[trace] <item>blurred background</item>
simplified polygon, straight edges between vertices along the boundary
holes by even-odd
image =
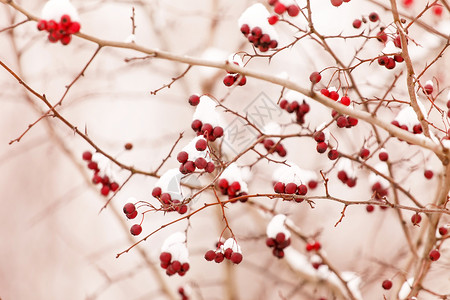
[[[206,262],[203,257],[206,251],[213,248],[224,227],[221,212],[217,207],[205,210],[191,218],[165,228],[117,259],[117,254],[162,225],[176,219],[178,214],[146,213],[141,236],[132,237],[128,229],[137,221],[127,220],[121,209],[130,197],[152,202],[151,194],[156,178],[134,175],[105,210],[100,210],[107,200],[91,182],[92,173],[81,158],[82,152],[93,148],[56,118],[49,116],[42,119],[18,141],[29,125],[38,120],[47,109],[42,102],[24,89],[5,69],[0,70],[0,189],[2,193],[0,215],[0,300],[48,299],[182,299],[176,292],[180,286],[191,286],[193,299],[333,299],[322,283],[312,284],[297,276],[283,260],[276,259],[265,245],[265,227],[270,219],[253,206],[239,203],[231,205],[226,211],[229,222],[243,250],[245,260],[239,266]],[[246,86],[229,89],[221,83],[226,71],[195,67],[169,88],[150,94],[186,70],[186,65],[155,59],[142,59],[143,55],[127,50],[106,48],[101,50],[79,80],[72,86],[58,111],[72,124],[85,133],[104,151],[124,163],[142,170],[153,171],[166,156],[181,132],[186,133],[161,171],[179,166],[174,157],[194,136],[190,126],[194,109],[186,101],[192,93],[210,93],[230,108],[239,111],[251,105],[262,93],[275,104],[282,93],[280,87],[249,78]],[[72,1],[79,11],[83,33],[107,40],[125,41],[131,35],[132,25],[130,18],[135,7],[136,43],[144,46],[197,57],[223,59],[239,51],[254,52],[240,32],[237,20],[246,8],[257,1],[192,0],[98,1]],[[364,299],[380,299],[394,296],[381,289],[381,282],[396,275],[400,285],[405,276],[402,272],[409,251],[395,211],[377,209],[369,215],[364,206],[349,206],[341,223],[337,226],[343,206],[331,201],[317,200],[314,209],[305,204],[277,203],[277,212],[287,214],[307,236],[317,235],[330,261],[338,270],[356,272],[362,279],[360,287]],[[96,50],[96,44],[74,37],[69,46],[48,43],[45,33],[36,31],[36,22],[28,22],[13,29],[0,32],[1,60],[32,88],[53,103],[59,101],[70,83],[79,74]],[[275,56],[270,62],[265,58],[255,58],[247,66],[272,74],[286,74],[308,88],[310,73],[336,63],[312,40],[306,39]],[[314,20],[317,29],[329,35],[360,33],[351,26],[353,20],[376,10],[385,24],[389,24],[393,18],[379,6],[367,1],[351,1],[336,9],[326,0],[313,2]],[[393,161],[398,161],[398,181],[425,205],[436,191],[437,179],[425,181],[421,170],[402,168],[402,159],[415,166],[430,165],[438,173],[439,161],[428,154],[394,141],[387,146]],[[167,277],[159,265],[160,247],[165,237],[177,230],[187,230],[191,269],[184,277]],[[368,98],[382,97],[396,75],[401,75],[393,95],[399,98],[406,97],[404,65],[391,72],[374,65],[364,66],[354,71],[362,92]],[[315,151],[315,144],[310,138],[285,140],[289,159],[303,168],[315,171],[332,169],[333,164]],[[410,31],[418,45],[411,47],[415,65],[419,71],[439,53],[446,41],[430,35],[422,28],[412,26]],[[350,200],[368,200],[371,194],[367,171],[357,168],[358,184],[353,190],[341,184],[332,170],[329,186],[332,195]],[[450,293],[450,258],[448,247],[441,249],[441,260],[432,269],[425,282],[426,287],[443,294]],[[272,192],[271,177],[277,165],[263,161],[255,166],[249,188],[251,193]],[[336,130],[341,149],[351,154],[361,147],[370,134],[370,126],[361,122],[351,136]],[[343,61],[348,62],[362,43],[362,39],[331,39],[330,44]],[[426,79],[435,78],[448,87],[449,56],[445,54],[441,61],[427,71]],[[310,101],[311,111],[305,119],[312,130],[329,117],[330,110]],[[2,3],[0,7],[0,30],[27,18]],[[285,23],[275,26],[280,36],[279,45],[287,45],[296,33]],[[372,38],[360,56],[367,58],[378,56],[383,46]],[[45,2],[23,0],[18,4],[38,17]],[[115,179],[122,184],[130,173],[111,165]],[[273,119],[285,125],[292,121],[292,115],[280,111]],[[410,15],[420,12],[425,3],[418,0],[413,7],[400,9]],[[422,19],[438,29],[441,20],[427,12]],[[193,209],[215,199],[205,192],[193,205]],[[292,247],[303,253],[305,244],[294,238]],[[238,162],[243,165],[252,163],[256,156],[246,155]],[[275,201],[258,198],[255,202],[272,207]],[[388,121],[395,116],[395,112],[387,110],[382,116]],[[420,234],[420,227],[407,226],[413,236]],[[223,114],[228,125],[235,119],[233,115]],[[133,143],[132,151],[124,151],[124,143]],[[295,132],[298,127],[289,124],[285,132]],[[420,299],[439,299],[425,292]],[[198,180],[205,185],[212,177],[204,176]],[[403,214],[408,224],[412,213],[407,211]],[[311,194],[324,195],[321,186]],[[450,217],[444,216],[442,224],[449,224]],[[436,102],[444,103],[446,92]],[[323,77],[331,78],[332,70]],[[410,201],[400,198],[409,206]]]

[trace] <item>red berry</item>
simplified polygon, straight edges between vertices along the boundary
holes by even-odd
[[[273,25],[277,23],[279,19],[280,18],[276,15],[273,15],[268,18],[268,23],[271,25]]]
[[[217,252],[215,257],[214,260],[217,263],[221,263],[224,259],[225,258],[223,254],[219,252]]]
[[[322,94],[327,97],[328,97],[330,93],[328,89],[321,89],[320,93],[321,91],[321,95]]]
[[[199,139],[196,143],[196,145],[195,146],[198,151],[202,151],[206,150],[207,146],[207,144],[206,140],[202,139]]]
[[[195,131],[197,132],[198,130],[199,132],[203,124],[202,123],[200,120],[194,120],[191,125],[191,128]]]
[[[383,289],[388,290],[392,288],[392,281],[388,280],[384,280],[382,283],[382,285]]]
[[[388,37],[384,30],[380,30],[377,34],[376,37],[379,42],[386,43],[388,38]]]
[[[242,254],[237,252],[235,252],[231,255],[230,259],[234,264],[238,264],[242,262],[243,258]]]
[[[337,175],[338,179],[342,181],[343,183],[347,182],[348,178],[348,177],[345,171],[344,170],[340,170],[342,171],[339,171]]]
[[[201,170],[205,168],[207,166],[207,162],[204,158],[200,157],[196,159],[194,163],[195,163],[196,168]]]
[[[157,197],[161,196],[162,191],[160,187],[155,187],[152,191],[152,196],[156,198]]]
[[[103,185],[100,191],[103,196],[107,196],[109,194],[110,190],[109,186],[107,185]]]
[[[330,98],[335,101],[337,101],[339,98],[339,94],[335,91],[331,91],[329,94],[329,98]]]
[[[438,4],[437,4],[433,6],[433,8],[432,12],[437,16],[441,16],[443,12],[443,6],[442,6]]]
[[[424,87],[424,91],[427,95],[432,94],[433,90],[433,85],[429,84],[426,84]]]
[[[205,166],[205,171],[209,173],[211,173],[215,170],[215,166],[214,163],[210,162],[208,162],[206,168]]]
[[[327,143],[323,142],[321,142],[317,144],[316,149],[318,153],[323,153],[327,150],[328,146]]]
[[[360,151],[359,156],[363,159],[367,159],[370,154],[370,151],[368,149],[364,148],[363,147]]]
[[[440,254],[438,250],[436,249],[432,249],[434,250],[431,250],[429,254],[429,258],[433,261],[437,261],[440,257]]]
[[[404,61],[403,57],[400,55],[394,55],[394,59],[395,61],[400,63]]]
[[[274,247],[276,244],[275,239],[271,238],[267,238],[266,241],[266,245],[269,247]]]
[[[124,146],[125,150],[131,150],[133,148],[133,144],[131,143],[126,143]]]
[[[62,15],[60,21],[61,25],[63,25],[65,27],[69,26],[72,22],[71,21],[71,17],[69,15],[65,14],[66,15]]]
[[[91,161],[92,157],[92,153],[89,151],[85,151],[84,153],[83,151],[82,158],[83,160],[87,161]]]
[[[280,258],[280,259],[284,257],[285,253],[284,255],[284,251],[276,248],[274,248],[272,252],[275,257]]]
[[[126,214],[130,214],[134,212],[135,210],[136,212],[136,208],[134,204],[132,203],[129,203],[125,204],[123,208],[123,212]]]
[[[265,149],[269,151],[275,144],[273,140],[269,139],[265,139],[263,142]]]
[[[283,99],[284,100],[281,100],[279,104],[280,108],[285,109],[286,109],[289,103],[287,100]]]
[[[359,19],[355,19],[352,24],[355,29],[357,29],[361,27],[362,21]]]
[[[79,22],[72,22],[70,26],[68,27],[67,32],[69,34],[75,34],[79,32],[81,27]]]
[[[200,101],[200,97],[197,95],[195,94],[190,96],[188,102],[189,100],[189,104],[193,106],[197,106],[198,105]]]
[[[313,180],[311,180],[308,182],[308,186],[310,189],[314,189],[316,188],[318,184],[317,181]]]
[[[126,217],[129,219],[133,219],[138,215],[136,214],[138,213],[136,209],[135,211],[129,214],[126,214]]]
[[[369,14],[369,19],[371,22],[375,22],[379,20],[379,16],[378,15],[376,12],[373,12]]]
[[[213,131],[213,135],[214,137],[219,138],[223,136],[224,131],[222,127],[218,126],[216,126]]]
[[[440,227],[439,229],[439,233],[442,237],[443,236],[447,235],[448,231],[448,229],[444,227]]]
[[[250,33],[250,29],[248,25],[247,24],[243,24],[240,29],[242,33],[246,36]]]
[[[421,124],[417,124],[413,126],[413,133],[415,134],[419,134],[423,132],[423,130]]]
[[[204,257],[207,261],[211,261],[215,259],[216,256],[216,252],[212,250],[210,250],[206,252],[204,256]]]
[[[358,119],[354,118],[355,117],[348,116],[347,119],[349,125],[348,126],[352,127],[357,125],[358,123]]]
[[[274,9],[275,13],[279,14],[283,14],[286,10],[285,4],[284,6],[281,2],[277,2],[274,7]]]
[[[294,17],[298,15],[300,11],[299,7],[296,5],[291,5],[287,7],[287,11],[289,15],[289,16]]]
[[[339,152],[337,150],[333,149],[331,149],[328,153],[328,158],[331,160],[336,160],[339,156]]]
[[[39,22],[37,24],[37,29],[40,31],[47,30],[47,21],[45,20],[39,20]]]
[[[343,0],[331,0],[331,4],[336,7],[339,7],[343,2]]]
[[[355,178],[348,178],[346,182],[347,186],[351,188],[355,186],[356,185],[357,179]]]
[[[285,234],[281,232],[277,233],[277,234],[275,239],[276,243],[280,244],[284,242],[286,238]]]
[[[351,102],[350,98],[347,96],[343,96],[340,101],[340,103],[346,106],[349,106]]]
[[[227,248],[224,253],[224,255],[226,259],[230,259],[232,254],[233,254],[233,250],[231,248]]]
[[[172,200],[171,195],[168,193],[162,193],[160,197],[161,202],[165,204],[170,204],[170,203]]]
[[[115,182],[113,182],[110,184],[110,188],[112,192],[116,192],[119,188],[119,184]]]
[[[284,193],[285,187],[284,183],[281,182],[277,182],[274,186],[274,192],[279,193]]]
[[[135,235],[139,235],[142,231],[142,229],[141,225],[137,224],[135,224],[131,227],[130,232],[131,234],[137,236]]]
[[[195,168],[195,163],[192,161],[188,161],[183,165],[185,169],[187,172],[188,173],[192,173],[194,172],[196,167]]]
[[[211,124],[206,123],[205,125],[204,123],[201,129],[201,131],[205,137],[210,136],[212,136],[213,130],[213,128]]]
[[[316,131],[313,135],[314,140],[318,143],[324,142],[325,140],[325,134],[321,131]]]
[[[389,58],[386,56],[381,56],[383,57],[379,57],[378,60],[378,64],[381,65],[385,65],[389,62]]]
[[[223,82],[225,86],[229,87],[233,85],[236,81],[236,76],[234,75],[228,75],[224,77]]]
[[[369,212],[369,213],[374,211],[374,206],[372,205],[367,205],[366,207],[366,211]]]
[[[170,263],[172,258],[172,257],[171,253],[167,252],[162,252],[159,257],[161,262]]]
[[[434,174],[432,170],[425,170],[424,174],[425,178],[430,179],[432,178]]]
[[[306,195],[308,190],[307,186],[303,184],[302,184],[298,186],[297,193],[302,196]],[[303,201],[303,199],[296,199],[297,202],[299,202]]]
[[[346,117],[341,115],[337,118],[336,123],[339,128],[344,128],[348,126],[349,125],[348,121]]]
[[[184,163],[187,161],[189,156],[187,152],[183,151],[182,151],[178,153],[177,158],[178,161],[183,164]]]
[[[184,214],[186,213],[188,209],[187,205],[184,205],[184,204],[180,206],[176,208],[178,208],[178,213],[180,214]]]
[[[380,152],[378,156],[380,157],[378,158],[382,161],[386,161],[390,158],[389,157],[388,153],[383,151],[384,152]]]
[[[321,77],[321,76],[319,72],[313,72],[309,77],[310,81],[314,84],[318,83],[319,81],[320,83]]]
[[[239,191],[240,191],[241,187],[239,183],[239,182],[236,181],[234,182],[230,185],[229,189],[235,193]]]
[[[421,222],[422,216],[421,218],[420,214],[417,213],[415,214],[411,217],[411,221],[413,225],[417,225]]]
[[[285,192],[287,194],[293,194],[295,193],[297,189],[297,185],[296,184],[291,182],[291,183],[286,184],[285,189],[284,193]]]
[[[321,249],[321,245],[320,242],[316,241],[313,246],[315,251],[319,251]]]

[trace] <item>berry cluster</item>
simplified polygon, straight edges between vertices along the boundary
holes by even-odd
[[[208,153],[207,148],[207,141],[199,136],[191,141],[183,150],[179,152],[177,156],[177,160],[181,163],[179,170],[183,175],[187,174],[192,173],[196,171],[196,169],[201,170],[211,173],[215,170],[215,165],[211,160]]]
[[[233,238],[229,238],[223,243],[219,241],[216,246],[216,250],[209,250],[205,253],[204,258],[208,261],[215,261],[216,263],[220,263],[226,259],[230,260],[233,264],[238,264],[242,262],[243,258],[240,247],[237,243]]]
[[[285,0],[269,0],[268,3],[274,8],[274,12],[279,15],[285,14],[286,12],[289,16],[294,17],[298,15],[300,11],[300,9],[297,4],[293,1]]]
[[[328,130],[319,130],[314,132],[313,137],[316,142],[317,142],[316,149],[317,152],[322,154],[323,153],[328,149],[329,145],[328,141],[328,137],[329,133]],[[330,160],[336,160],[339,156],[339,152],[335,149],[330,149],[327,155]]]
[[[161,253],[159,258],[161,268],[165,269],[168,276],[171,276],[177,274],[183,277],[190,268],[189,259],[188,260],[189,254],[186,245],[186,237],[185,233],[181,232],[176,232],[169,236],[164,242],[161,248]]]
[[[347,185],[349,187],[353,187],[356,185],[357,179],[356,177],[350,177],[345,170],[340,170],[337,175],[338,179],[343,183]]]
[[[162,268],[166,270],[166,275],[171,276],[177,274],[181,276],[184,276],[187,271],[189,270],[190,266],[188,262],[182,263],[177,260],[172,260],[172,254],[168,252],[162,252],[160,255],[160,265]]]
[[[267,226],[266,231],[267,238],[266,240],[266,244],[269,248],[273,248],[272,253],[275,257],[279,258],[283,258],[285,254],[284,249],[288,247],[291,243],[290,237],[291,235],[290,231],[286,228],[285,223],[287,218],[282,213],[278,215],[274,216]]]
[[[123,210],[124,213],[128,219],[132,219],[136,218],[138,211],[137,213],[136,207],[134,203],[129,202],[124,205]]]
[[[241,33],[247,38],[250,43],[261,52],[266,52],[270,49],[277,48],[278,44],[277,40],[278,38],[276,32],[271,25],[276,23],[277,19],[271,18],[269,13],[262,3],[256,3],[245,10],[241,16],[239,20],[239,24]]]
[[[338,6],[342,5],[343,2],[350,2],[350,0],[330,0],[332,5],[336,7],[340,7]]]
[[[337,166],[338,171],[337,176],[340,181],[344,184],[351,188],[355,186],[357,181],[357,178],[355,173],[351,165],[351,161],[347,159],[343,159],[341,158]]]
[[[41,19],[37,24],[37,29],[40,31],[44,31],[44,30],[48,32],[48,40],[53,43],[60,41],[64,45],[68,45],[71,40],[71,35],[79,32],[81,27],[79,22],[74,22],[69,15],[65,14],[66,15],[62,15],[59,21],[51,20],[47,20]]]
[[[207,139],[212,142],[219,138],[223,136],[223,128],[220,126],[216,126],[214,128],[211,124],[207,123],[202,123],[202,121],[197,119],[194,119],[191,125],[191,128],[196,132],[198,136],[202,135]]]
[[[94,172],[92,179],[92,182],[97,185],[98,184],[102,185],[100,192],[103,196],[108,196],[110,191],[115,192],[119,189],[119,185],[116,181],[111,181],[110,177],[106,174],[102,176],[100,170],[98,162],[94,156],[91,151],[85,151],[82,155],[83,160],[87,161],[87,167]],[[96,154],[97,157],[100,154]]]
[[[196,110],[194,114],[192,123],[191,124],[191,128],[196,132],[197,136],[203,135],[207,140],[212,142],[219,138],[223,136],[224,132],[223,127],[218,124],[222,124],[221,118],[215,108],[216,106],[215,102],[212,99],[205,95],[201,96],[194,94],[189,97],[189,102],[192,106],[196,106]]]
[[[263,139],[260,143],[262,143],[263,144],[265,149],[270,153],[276,152],[280,157],[285,157],[287,154],[287,152],[285,148],[280,142],[276,143],[273,139],[269,138],[265,138],[267,139]]]
[[[224,77],[223,82],[225,86],[229,87],[233,85],[238,81],[238,85],[240,86],[244,86],[246,84],[247,80],[245,76],[246,75],[241,75],[238,73],[227,72],[229,74]],[[232,54],[229,59],[229,62],[239,66],[243,66],[243,64],[242,60],[240,56],[236,54]]]
[[[286,184],[280,181],[275,183],[273,188],[275,193],[294,194],[302,196],[306,195],[308,191],[308,187],[304,184],[301,184],[297,185],[296,183],[290,182]],[[295,198],[295,201],[299,203],[303,201],[303,199],[301,198]]]
[[[156,198],[161,204],[161,210],[165,212],[171,212],[175,211],[180,214],[184,214],[187,212],[188,208],[186,204],[182,199],[185,199],[182,193],[181,184],[181,179],[182,175],[178,169],[174,168],[166,171],[155,184],[155,186],[152,191],[152,196]]]
[[[419,121],[418,120],[413,108],[411,106],[407,106],[400,111],[396,117],[391,123],[393,125],[397,127],[415,134],[421,134],[423,131],[422,127]],[[423,112],[425,110],[422,103],[418,101],[419,106]]]
[[[218,186],[220,190],[223,195],[228,195],[229,199],[242,196],[249,194],[248,193],[241,190],[241,185],[238,181],[234,181],[230,185],[227,179],[223,178],[219,180],[218,185]],[[246,198],[244,198],[239,200],[242,202],[246,202],[248,199]],[[238,200],[233,200],[235,201],[230,202],[234,203]]]
[[[315,241],[311,243],[307,243],[306,246],[306,250],[307,252],[318,251],[321,249],[321,245],[320,242],[316,241]]]
[[[301,125],[305,123],[305,119],[304,118],[306,114],[310,111],[310,107],[304,99],[300,105],[299,101],[293,99],[298,94],[296,93],[290,92],[286,94],[285,98],[281,100],[279,104],[280,108],[281,108],[289,113],[294,113],[296,116],[296,122]],[[291,96],[294,95],[294,97]]]
[[[155,187],[152,191],[152,196],[156,198],[160,201],[163,210],[167,212],[176,211],[180,214],[184,214],[186,213],[188,209],[187,205],[182,203],[183,202],[177,199],[172,199],[172,198],[171,194],[167,192],[163,193],[161,188],[159,187]]]

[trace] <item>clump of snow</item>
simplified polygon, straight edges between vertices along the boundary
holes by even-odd
[[[200,101],[196,108],[193,116],[193,120],[200,120],[204,124],[209,124],[214,127],[219,126],[223,127],[224,122],[220,113],[217,111],[216,104],[209,96],[205,95],[200,97]]]
[[[389,181],[382,177],[374,173],[371,173],[369,176],[369,181],[371,185],[372,185],[378,182],[379,183],[380,183],[383,189],[386,189],[390,187],[390,185]],[[386,163],[384,162],[380,162],[373,167],[379,172],[385,175],[388,174],[388,167]]]
[[[260,27],[263,33],[268,34],[272,40],[278,40],[278,36],[273,26],[268,23],[268,19],[270,15],[269,11],[265,8],[263,4],[257,3],[249,7],[243,12],[238,21],[239,27],[240,29],[245,23],[251,28]]]
[[[285,184],[291,183],[295,183],[297,185],[303,184],[307,185],[311,181],[317,181],[317,174],[310,170],[306,170],[299,167],[294,163],[289,161],[285,163],[288,165],[282,165],[276,169],[272,176],[272,180],[275,182],[281,182]]]
[[[135,34],[132,34],[128,36],[124,41],[126,43],[135,43],[136,39],[136,38]]]
[[[154,187],[160,187],[163,193],[169,193],[172,199],[177,199],[179,200],[184,199],[182,192],[181,185],[181,179],[183,175],[180,173],[179,169],[175,168],[174,169],[170,169],[165,172],[159,179],[156,183]]]
[[[405,281],[400,290],[398,294],[398,298],[401,299],[406,299],[409,294],[411,290],[412,285],[414,281],[414,278],[410,278],[406,281]]]
[[[188,250],[186,246],[186,236],[184,232],[176,232],[166,238],[161,248],[161,252],[166,252],[170,253],[172,257],[172,261],[178,261],[181,263],[189,263],[189,254]]]
[[[408,131],[413,131],[413,127],[419,123],[417,116],[412,106],[408,106],[408,107],[403,108],[397,115],[394,120],[395,120],[401,125],[405,125],[408,127]]]
[[[338,163],[337,166],[337,170],[340,171],[345,171],[345,174],[346,172],[348,178],[356,178],[356,172],[352,165],[352,163],[349,159],[343,158],[341,158]]]
[[[395,54],[400,53],[402,52],[401,48],[397,48],[394,43],[393,41],[388,41],[385,47],[382,51],[383,54]]]
[[[241,189],[240,187],[240,192],[243,192],[248,193],[248,186],[245,179],[244,180],[245,176],[247,180],[250,179],[248,174],[244,173],[249,172],[249,168],[242,168],[238,167],[236,163],[232,163],[226,168],[220,176],[220,179],[226,179],[228,182],[230,184],[234,182],[239,182]]]
[[[111,182],[116,180],[113,179],[116,177],[115,171],[114,173],[112,169],[112,164],[110,160],[105,156],[99,152],[95,152],[92,156],[92,157],[91,161],[96,162],[98,167],[99,171],[98,175],[102,177],[104,176],[108,176]]]
[[[285,6],[287,7],[291,5],[297,5],[298,7],[298,4],[296,0],[278,0],[278,2],[279,2]]]
[[[287,218],[286,215],[280,214],[274,216],[268,224],[266,228],[266,233],[267,237],[275,239],[278,233],[282,233],[284,234],[286,239],[290,238],[291,234],[287,227],[286,228],[285,223]]]
[[[241,252],[241,248],[238,244],[237,241],[233,238],[228,238],[222,246],[224,250],[229,249],[230,249],[235,253],[243,253]]]
[[[268,135],[281,135],[281,127],[278,123],[274,122],[268,122],[261,131],[265,134]],[[277,137],[272,137],[269,139],[271,139],[276,143],[281,139]]]
[[[44,6],[42,10],[41,15],[42,19],[47,20],[53,20],[59,22],[62,16],[66,14],[70,16],[71,20],[74,21],[79,22],[80,18],[76,9],[69,0],[49,0]]]

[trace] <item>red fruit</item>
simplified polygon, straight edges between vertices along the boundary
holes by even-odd
[[[203,124],[202,123],[200,120],[194,120],[191,125],[191,128],[195,131],[197,132],[198,130],[199,132]]]
[[[343,96],[340,101],[340,103],[346,106],[349,106],[351,102],[350,98],[347,96]]]
[[[58,28],[58,24],[53,20],[51,20],[47,22],[47,30],[48,32],[52,32],[56,30]]]
[[[213,131],[213,135],[214,137],[219,138],[223,136],[224,131],[222,127],[218,126],[216,126]]]
[[[424,174],[425,178],[430,179],[432,178],[434,174],[432,170],[425,170]]]
[[[331,0],[331,4],[336,7],[339,7],[343,2],[343,0]]]
[[[349,125],[348,126],[352,127],[357,125],[358,123],[358,119],[354,118],[350,116],[348,116],[347,119]]]
[[[433,261],[437,261],[440,257],[440,254],[438,250],[436,249],[432,249],[434,250],[431,250],[429,254],[429,258]]]
[[[303,184],[302,184],[298,186],[297,193],[302,196],[306,195],[308,190],[307,186]],[[299,202],[303,201],[303,199],[296,199],[297,202]]]
[[[442,15],[443,11],[443,7],[441,5],[437,4],[433,6],[433,10],[432,11],[435,15],[440,17]]]
[[[268,18],[268,23],[271,25],[273,25],[277,23],[279,19],[280,18],[276,15],[273,15]]]
[[[133,144],[131,143],[126,143],[124,146],[125,150],[131,150],[133,148]]]
[[[287,152],[284,147],[280,144],[276,147],[276,151],[280,157],[285,157],[287,154]]]
[[[224,255],[226,259],[230,259],[232,254],[233,254],[233,250],[231,248],[227,248],[224,253]]]
[[[269,0],[268,3],[269,5],[273,6],[279,1],[277,0]]]
[[[314,140],[318,143],[324,142],[325,140],[325,134],[321,131],[316,131],[313,135]]]
[[[37,24],[37,29],[40,31],[47,30],[47,21],[45,20],[40,20]]]
[[[235,252],[231,255],[230,259],[234,264],[238,264],[242,262],[243,258],[242,254],[240,253]]]
[[[403,5],[407,7],[411,6],[413,4],[413,0],[403,0]]]
[[[355,178],[348,178],[348,180],[346,182],[347,186],[351,188],[355,186],[357,181],[357,179]]]
[[[297,189],[297,185],[296,184],[291,182],[291,183],[286,184],[285,189],[284,193],[285,192],[287,194],[295,194]]]
[[[328,153],[328,158],[331,160],[336,160],[339,156],[339,152],[337,150],[333,149],[331,149]]]
[[[275,257],[280,258],[280,259],[284,257],[285,253],[284,255],[284,251],[276,248],[274,248],[272,252]]]
[[[388,280],[384,280],[382,283],[382,285],[383,289],[388,290],[392,288],[392,281]]]
[[[257,26],[253,28],[251,32],[252,36],[256,38],[257,39],[259,39],[262,35],[262,29],[259,27]]]
[[[307,243],[306,246],[306,251],[309,252],[313,250],[314,250],[314,244]]]
[[[275,239],[276,243],[280,244],[284,242],[286,238],[285,234],[281,232],[277,233],[277,234]]]
[[[190,267],[189,263],[183,263],[181,269],[181,270],[183,273],[187,272],[190,268]],[[183,276],[180,274],[179,274],[179,275]]]
[[[279,104],[280,108],[285,109],[286,109],[289,103],[287,100],[283,99],[284,100],[281,100]]]
[[[68,28],[66,32],[69,34],[75,34],[79,32],[81,27],[79,22],[72,22],[70,26]]]
[[[247,36],[250,32],[250,29],[248,25],[247,24],[243,24],[240,29],[243,34]]]
[[[388,153],[383,151],[384,152],[380,152],[378,156],[380,157],[378,158],[382,161],[386,161],[390,158],[389,157]]]
[[[424,87],[424,91],[427,95],[432,94],[433,90],[433,85],[429,84],[426,84]]]
[[[152,196],[156,198],[157,197],[161,196],[162,191],[160,187],[155,187],[152,191]]]
[[[291,5],[287,7],[287,11],[289,15],[289,16],[294,17],[298,15],[300,11],[299,7],[296,5]]]
[[[419,134],[423,132],[423,130],[421,124],[417,124],[413,126],[413,133],[415,134]]]
[[[320,82],[321,78],[321,76],[319,72],[314,72],[310,74],[309,78],[312,83],[315,84],[319,82]]]
[[[336,123],[339,128],[344,128],[348,126],[349,125],[348,121],[346,117],[341,115],[337,118]]]
[[[327,150],[328,146],[327,143],[323,142],[321,142],[317,144],[316,149],[318,153],[323,153]]]
[[[60,21],[61,25],[63,25],[65,27],[69,26],[72,22],[71,21],[71,17],[69,15],[65,14],[66,15],[62,15]]]
[[[392,58],[388,58],[388,61],[386,65],[384,66],[388,69],[392,69],[395,68],[396,63],[394,59]]]
[[[98,176],[100,175],[94,174],[93,179],[92,177],[92,181],[94,184],[98,184],[102,182],[102,177]]]
[[[374,206],[372,205],[367,205],[366,207],[366,211],[369,212],[369,213],[374,211]]]
[[[137,211],[136,209],[134,212],[130,214],[126,214],[126,217],[129,219],[134,219],[136,217],[138,212]]]
[[[340,170],[342,171],[339,171],[337,175],[338,179],[342,181],[343,183],[347,182],[348,178],[348,177],[345,171],[344,170]]]
[[[310,111],[310,107],[304,100],[303,102],[299,107],[299,112],[302,112],[300,113],[305,114],[309,112]]]
[[[222,253],[218,252],[215,257],[214,260],[216,263],[221,263],[224,259],[224,255]]]
[[[322,94],[327,97],[329,96],[330,92],[329,93],[328,89],[321,89],[320,93],[321,91],[321,95]]]
[[[373,12],[369,14],[369,19],[371,22],[375,22],[379,20],[379,16],[378,15],[376,12]]]
[[[403,57],[400,55],[394,55],[394,59],[395,61],[400,63],[404,61]]]
[[[204,256],[204,257],[207,261],[211,261],[215,259],[216,257],[216,252],[212,250],[210,250],[206,252]]]
[[[230,189],[235,192],[236,192],[240,191],[241,187],[239,183],[239,182],[236,181],[234,182],[230,185]]]
[[[172,257],[171,253],[167,252],[162,252],[159,257],[161,262],[170,263],[172,258]]]
[[[186,213],[188,209],[187,205],[182,205],[176,208],[179,210],[177,210],[179,214],[184,214]]]
[[[119,184],[115,182],[113,182],[110,184],[110,188],[112,192],[116,192],[118,190],[119,186]]]
[[[285,187],[284,183],[280,182],[277,182],[274,186],[274,192],[277,193],[284,193]]]
[[[277,2],[274,7],[274,12],[278,14],[282,14],[286,11],[286,7],[281,2]]]
[[[330,98],[335,101],[337,101],[339,98],[339,94],[335,91],[331,91],[329,94],[329,98]]]
[[[388,38],[387,34],[383,31],[385,30],[380,30],[377,34],[376,36],[377,40],[383,43],[386,43]]]
[[[207,166],[207,162],[204,158],[200,157],[196,159],[194,163],[195,163],[196,168],[201,170],[205,168]]]
[[[188,101],[190,105],[195,106],[197,106],[198,105],[200,101],[200,97],[197,95],[195,94],[190,96]]]
[[[314,189],[316,188],[318,184],[317,181],[313,180],[311,180],[308,182],[308,186],[310,189]]]
[[[206,168],[205,166],[205,171],[209,173],[211,173],[215,170],[215,166],[214,163],[210,162],[208,162]]]
[[[383,57],[379,57],[378,60],[378,64],[381,65],[385,65],[389,62],[389,58],[386,56],[381,56]]]
[[[363,159],[367,159],[370,154],[370,151],[368,149],[364,148],[363,147],[360,151],[359,156]]]
[[[228,179],[220,179],[218,184],[220,189],[227,189],[229,185],[228,181],[226,180]]]
[[[207,136],[211,136],[213,131],[213,128],[211,124],[206,123],[205,125],[204,123],[201,129],[202,134],[203,133],[205,137]]]
[[[448,229],[444,227],[440,227],[438,230],[440,235],[443,236],[447,235],[448,231]]]
[[[411,217],[411,221],[413,225],[417,225],[421,222],[422,216],[421,218],[420,214],[417,213],[415,214]]]
[[[109,194],[110,190],[109,186],[105,185],[103,185],[100,191],[103,196],[107,196]]]
[[[134,204],[132,203],[129,203],[125,204],[123,208],[123,212],[126,214],[130,214],[134,212],[135,210],[136,212],[136,208]]]
[[[269,43],[269,48],[273,49],[277,48],[278,44],[279,43],[275,40],[271,40],[270,45]]]
[[[161,194],[160,198],[161,202],[165,204],[169,204],[172,200],[171,195],[168,193],[164,193],[162,194]]]
[[[316,241],[313,246],[315,251],[319,251],[321,249],[321,245],[320,242]]]
[[[275,144],[273,140],[269,139],[265,139],[263,142],[265,149],[269,151]]]
[[[141,225],[137,224],[134,224],[130,229],[130,233],[135,236],[140,234],[142,232],[142,228]]]
[[[238,84],[239,86],[243,86],[245,85],[247,81],[246,77],[242,75]]]
[[[178,161],[183,164],[187,161],[189,156],[187,152],[183,151],[182,151],[178,153],[177,158]]]
[[[207,146],[207,144],[206,140],[202,139],[199,139],[196,143],[196,145],[195,146],[198,151],[202,151],[206,150]]]
[[[91,161],[92,157],[92,153],[89,151],[85,151],[84,153],[83,151],[82,158],[83,160],[87,161]]]
[[[276,244],[275,239],[271,238],[267,238],[266,241],[266,245],[269,247],[274,247]]]
[[[232,86],[235,82],[236,80],[236,76],[234,75],[227,75],[223,80],[224,85],[228,87]]]
[[[363,22],[359,19],[355,19],[352,24],[355,29],[357,29],[361,27],[362,23]]]

